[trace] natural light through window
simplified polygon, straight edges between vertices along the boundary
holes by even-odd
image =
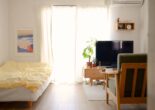
[[[58,82],[73,82],[75,77],[74,75],[75,71],[75,17],[76,11],[75,7],[53,7],[52,10],[52,38],[54,61],[54,65],[55,81]]]
[[[85,66],[86,60],[83,59],[82,54],[83,48],[85,47],[86,41],[93,39],[100,40],[107,40],[108,34],[107,35],[108,30],[107,21],[107,12],[106,8],[102,7],[88,7],[68,6],[52,6],[50,15],[52,19],[44,22],[48,25],[51,24],[51,28],[49,25],[48,29],[50,27],[51,35],[52,41],[53,63],[53,70],[54,78],[55,82],[63,82],[68,83],[77,81],[81,81],[83,77],[82,68]],[[47,12],[42,16],[46,17],[47,15],[46,16]],[[45,29],[45,28],[43,30],[47,31]]]

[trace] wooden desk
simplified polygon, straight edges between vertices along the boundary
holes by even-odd
[[[111,74],[115,75],[113,74],[118,74],[118,70],[115,68],[109,68],[111,69],[107,68],[106,68],[104,72],[106,74],[113,75]]]
[[[84,77],[86,78],[90,78],[90,83],[92,86],[93,80],[104,80],[104,83],[106,83],[106,77],[107,75],[111,77],[113,77],[115,73],[117,73],[119,72],[115,69],[111,69],[113,68],[109,69],[105,68],[106,69],[99,67],[94,67],[90,68],[85,68],[84,71]]]
[[[92,86],[93,80],[105,80],[105,75],[103,71],[103,68],[97,67],[93,67],[91,68],[85,68],[84,71],[84,77],[86,78],[90,78],[90,83]]]

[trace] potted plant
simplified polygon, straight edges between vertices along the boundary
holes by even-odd
[[[84,58],[88,58],[87,66],[90,67],[92,67],[92,63],[91,59],[94,53],[94,42],[95,41],[91,40],[86,42],[89,44],[83,49],[83,53],[82,54]]]
[[[92,67],[96,67],[96,58],[93,58],[92,65]]]

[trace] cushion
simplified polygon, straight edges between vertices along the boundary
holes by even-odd
[[[140,54],[126,53],[120,53],[119,55],[118,53],[117,60],[117,69],[120,70],[122,62],[123,63],[146,63],[147,61],[147,54]]]

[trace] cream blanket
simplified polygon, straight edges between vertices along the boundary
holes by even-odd
[[[47,64],[43,63],[26,62],[19,62],[11,61],[4,64],[4,65],[0,67],[0,88],[7,88],[5,89],[19,87],[24,87],[34,92],[48,79],[51,73],[51,69]]]

